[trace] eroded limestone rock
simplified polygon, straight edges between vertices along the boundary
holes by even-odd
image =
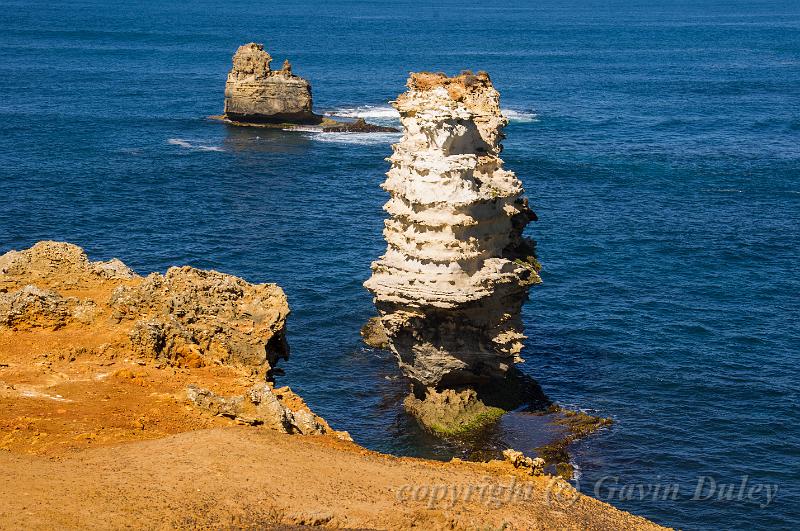
[[[138,277],[135,273],[117,258],[107,261],[91,262],[83,249],[76,245],[64,242],[40,241],[30,248],[22,251],[10,251],[0,257],[0,281],[5,280],[9,281],[17,277],[25,276],[28,281],[45,280],[63,285],[89,280],[93,277],[100,277],[105,279],[126,280]]]
[[[270,65],[272,58],[261,44],[251,43],[239,47],[233,58],[233,65],[227,77],[225,92],[224,115],[210,117],[233,125],[319,132],[351,132],[355,133],[398,132],[395,128],[370,124],[360,118],[354,121],[345,121],[314,113],[311,85],[308,81],[294,74],[290,62],[285,60],[280,70],[271,70]]]
[[[539,457],[533,458],[525,456],[522,452],[512,449],[507,449],[502,452],[502,454],[505,460],[510,462],[515,468],[520,468],[529,470],[530,474],[536,476],[544,475],[545,460]]]
[[[480,428],[496,421],[505,411],[497,407],[487,405],[479,399],[475,390],[471,389],[460,390],[446,389],[440,392],[428,387],[424,399],[417,398],[412,392],[404,401],[405,408],[417,418],[424,427],[441,436],[451,436],[460,435]]]
[[[288,359],[288,347],[285,337],[285,321],[289,312],[288,303],[282,289],[274,284],[250,284],[240,278],[213,271],[207,271],[186,266],[170,268],[165,275],[153,273],[137,284],[120,286],[112,294],[110,304],[118,320],[131,319],[137,321],[129,334],[134,347],[143,354],[166,360],[203,356],[218,363],[273,368],[279,359]]]
[[[221,396],[196,385],[190,385],[187,389],[187,398],[200,408],[208,410],[213,414],[235,419],[245,424],[260,425],[288,434],[316,435],[330,434],[345,440],[352,440],[347,432],[339,432],[334,430],[321,418],[313,414],[302,401],[287,388],[275,392],[266,384],[259,384],[249,389],[243,396]],[[292,409],[281,401],[284,394],[291,394],[290,398],[299,403],[299,407]]]
[[[524,228],[535,216],[523,194],[522,184],[511,171],[505,170],[500,158],[502,129],[507,122],[500,112],[499,96],[486,73],[464,73],[453,78],[440,74],[423,73],[410,75],[407,92],[399,96],[394,105],[399,112],[405,134],[390,157],[391,167],[382,186],[391,196],[384,208],[390,216],[385,223],[386,253],[372,264],[373,275],[364,285],[373,293],[380,320],[403,372],[413,381],[419,399],[428,387],[440,390],[485,385],[502,380],[520,356],[524,338],[519,313],[531,286],[540,282],[533,241],[522,236]]]
[[[89,324],[93,321],[97,308],[94,300],[70,296],[64,296],[57,291],[62,288],[79,289],[104,280],[127,280],[137,277],[133,271],[116,259],[105,262],[91,262],[81,247],[61,242],[43,241],[24,251],[10,251],[0,257],[0,326],[16,329],[26,329],[39,328],[56,330],[73,321]]]
[[[43,241],[26,250],[8,252],[0,257],[0,326],[15,329],[40,328],[54,330],[71,325],[90,325],[100,317],[120,325],[127,331],[131,346],[137,354],[184,366],[197,367],[210,363],[249,367],[263,375],[273,368],[279,359],[289,357],[284,331],[289,309],[285,293],[276,284],[252,284],[232,275],[186,267],[172,267],[163,275],[155,273],[143,278],[116,259],[104,262],[92,262],[80,247],[68,243]]]
[[[374,348],[383,349],[387,349],[390,347],[388,337],[379,317],[372,317],[361,328],[360,333],[365,343]]]
[[[34,285],[26,285],[20,289],[7,293],[0,293],[0,326],[5,326],[11,328],[38,328],[57,329],[63,326],[71,316],[78,303],[76,298],[64,298],[54,291],[41,289]]]
[[[312,97],[310,84],[304,79],[292,73],[289,61],[285,61],[282,69],[275,71],[270,68],[271,57],[261,44],[249,43],[239,47],[233,58],[233,65],[228,75],[225,92],[225,116],[231,120],[245,122],[270,122],[319,123],[322,118],[312,112]]]

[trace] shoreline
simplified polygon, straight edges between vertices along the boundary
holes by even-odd
[[[551,476],[527,476],[506,462],[441,462],[384,455],[326,436],[294,436],[240,426],[188,432],[163,438],[83,451],[58,460],[0,452],[0,461],[9,480],[0,485],[0,523],[9,528],[122,528],[135,521],[138,527],[184,528],[269,528],[283,526],[320,526],[336,528],[389,529],[419,527],[425,529],[470,529],[486,527],[512,529],[607,529],[612,528],[663,529],[657,525],[577,492],[568,484]],[[51,492],[59,492],[58,503],[53,503]],[[13,495],[20,490],[29,494],[24,498]]]
[[[316,416],[292,389],[264,380],[279,359],[288,355],[283,335],[288,306],[282,290],[274,284],[251,284],[230,275],[184,267],[140,277],[118,260],[92,263],[78,246],[55,242],[41,242],[30,249],[0,255],[0,463],[9,478],[0,487],[0,527],[51,528],[122,528],[134,521],[143,527],[257,527],[285,525],[323,525],[333,527],[459,529],[506,525],[509,529],[560,528],[659,527],[580,493],[561,478],[516,467],[507,460],[447,462],[383,454],[363,448]],[[214,399],[205,404],[190,398],[200,385]],[[254,389],[259,389],[258,401],[250,402]]]

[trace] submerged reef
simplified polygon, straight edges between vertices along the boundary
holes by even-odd
[[[381,326],[404,374],[412,381],[413,394],[405,404],[427,428],[444,434],[463,431],[498,418],[496,404],[504,410],[534,400],[547,400],[533,381],[528,382],[513,366],[520,361],[524,337],[520,314],[522,304],[527,300],[530,287],[541,282],[534,241],[523,236],[526,225],[536,217],[515,174],[503,168],[501,141],[506,120],[500,112],[499,95],[487,74],[466,72],[454,77],[433,73],[413,73],[407,82],[408,90],[392,103],[399,112],[404,134],[394,148],[384,187],[391,197],[384,207],[390,216],[385,222],[386,253],[372,264],[372,276],[364,284],[373,294]],[[484,395],[493,395],[495,404],[485,404]],[[372,337],[377,322],[370,327]]]
[[[249,43],[239,47],[233,57],[233,64],[227,78],[225,89],[224,115],[212,117],[234,125],[269,127],[287,129],[298,128],[315,130],[321,132],[396,132],[395,128],[379,126],[367,123],[362,118],[352,122],[339,121],[314,113],[311,85],[307,80],[293,73],[291,65],[287,58],[280,70],[272,70],[270,66],[273,57],[264,49],[263,44]]]

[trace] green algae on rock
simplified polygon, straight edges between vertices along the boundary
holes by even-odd
[[[540,447],[536,449],[537,454],[549,464],[554,466],[557,474],[567,479],[572,479],[574,468],[570,461],[568,450],[569,445],[592,434],[601,428],[611,426],[613,419],[594,416],[584,412],[565,409],[553,403],[543,414],[554,415],[554,424],[564,427],[566,431],[565,435],[549,444]]]
[[[405,399],[404,404],[407,411],[414,415],[422,426],[432,433],[441,436],[459,436],[479,429],[495,422],[506,412],[502,408],[488,406],[481,401],[474,390],[470,389],[459,391],[448,389],[438,392],[433,389],[428,389],[424,399],[417,398],[412,394]]]

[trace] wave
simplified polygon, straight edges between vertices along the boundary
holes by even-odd
[[[190,141],[178,138],[171,138],[167,140],[167,144],[178,146],[183,148],[201,151],[210,151],[221,152],[225,150],[222,147],[218,146],[211,146],[198,143],[194,143]]]
[[[510,109],[501,109],[502,114],[511,122],[522,123],[531,123],[539,121],[538,114],[532,111],[521,111]]]
[[[354,107],[342,107],[325,112],[325,116],[336,116],[346,118],[360,118],[373,121],[381,125],[396,125],[399,120],[399,112],[389,105],[363,105]],[[502,109],[501,112],[510,122],[521,123],[530,123],[538,121],[538,115],[532,111],[526,111],[511,109]]]
[[[311,133],[307,134],[309,138],[317,141],[324,142],[347,144],[366,145],[388,144],[399,141],[402,135],[399,133],[363,133],[341,132],[323,132],[319,133]]]
[[[742,193],[743,191],[744,190],[736,189],[731,189],[723,188],[721,189],[704,189],[701,191],[706,192],[728,193]]]
[[[325,113],[327,116],[336,116],[348,118],[357,118],[386,119],[399,120],[399,114],[396,109],[388,105],[375,106],[371,105],[363,105],[355,107],[346,107],[335,109]]]

